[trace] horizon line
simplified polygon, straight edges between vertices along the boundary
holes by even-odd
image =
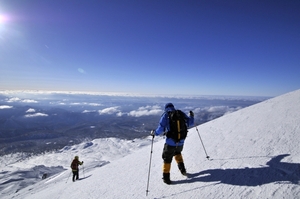
[[[114,92],[110,92],[88,91],[70,91],[48,90],[35,90],[37,89],[32,90],[28,89],[29,90],[21,90],[17,89],[19,90],[0,90],[0,94],[24,93],[33,94],[70,94],[74,95],[78,94],[85,95],[105,96],[134,97],[151,97],[156,98],[154,97],[165,98],[180,98],[187,99],[210,98],[212,97],[218,99],[223,98],[230,99],[235,98],[233,99],[240,98],[246,99],[253,98],[262,98],[267,99],[275,97],[276,96],[257,96],[235,95],[209,95],[205,94],[201,95],[181,94],[146,94],[136,93]]]

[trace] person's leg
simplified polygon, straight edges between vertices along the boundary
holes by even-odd
[[[183,159],[181,152],[182,152],[183,146],[178,146],[175,151],[175,159],[178,165],[178,167],[180,171],[183,175],[186,175],[186,170]]]
[[[72,177],[73,182],[75,182],[76,172],[74,171],[72,171],[73,175],[73,179]]]
[[[79,170],[77,170],[76,173],[76,180],[80,179],[79,178]]]
[[[170,146],[166,144],[165,143],[162,155],[163,161],[164,161],[163,166],[163,180],[166,184],[170,184],[171,183],[170,176],[170,172],[172,159],[174,155],[175,149],[175,147],[174,146]]]

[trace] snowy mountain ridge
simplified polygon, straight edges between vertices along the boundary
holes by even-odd
[[[1,198],[123,198],[300,198],[300,150],[299,146],[300,118],[300,89],[262,102],[229,114],[191,129],[190,128],[183,152],[183,157],[189,174],[187,178],[180,174],[174,160],[172,164],[171,173],[172,185],[167,185],[162,182],[162,163],[161,154],[164,142],[163,137],[155,137],[152,156],[150,152],[151,139],[150,135],[147,139],[123,140],[115,138],[99,139],[73,146],[63,148],[59,153],[48,153],[35,157],[31,157],[16,162],[13,157],[1,156],[1,179],[0,184]],[[80,181],[72,182],[70,176],[71,172],[69,166],[74,155],[79,155],[80,159],[84,161],[83,167],[80,168]],[[37,174],[37,170],[43,170],[49,173],[49,177],[32,184],[31,178],[41,177],[42,173]],[[149,190],[148,197],[146,194],[150,156],[152,161],[150,169]],[[207,161],[199,136],[200,134],[205,148],[210,157]]]

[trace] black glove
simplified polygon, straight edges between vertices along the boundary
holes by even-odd
[[[84,163],[82,160],[82,165]]]
[[[155,135],[155,130],[151,130],[150,134],[154,139]]]
[[[194,114],[191,110],[190,113],[190,117],[194,117]]]

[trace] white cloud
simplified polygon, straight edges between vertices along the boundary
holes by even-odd
[[[21,99],[17,97],[14,97],[9,99],[8,98],[7,102],[16,102],[21,100]]]
[[[98,111],[100,115],[105,114],[113,114],[119,112],[120,112],[119,107],[117,106],[113,107],[111,107],[103,109]]]
[[[1,104],[0,109],[8,109],[13,108],[13,106],[3,105],[2,106]]]
[[[85,110],[81,113],[85,113],[96,112],[96,110]]]
[[[120,117],[127,114],[127,113],[118,112],[116,115],[119,117]]]
[[[128,115],[129,116],[137,117],[153,115],[158,115],[162,113],[163,111],[159,106],[155,105],[156,106],[147,106],[138,108],[138,110],[134,110],[129,112]]]
[[[35,112],[35,109],[31,108],[29,108],[26,112],[26,113]]]
[[[70,103],[70,105],[82,105],[82,103],[74,102],[75,103]]]
[[[29,99],[24,99],[26,100],[22,100],[21,102],[28,103],[38,103],[38,101]]]
[[[38,117],[42,116],[43,117],[48,116],[48,114],[40,113],[36,113],[32,114],[28,114],[24,116],[28,118],[29,117]]]
[[[88,103],[88,105],[93,106],[103,106],[101,104],[95,103]]]
[[[78,68],[78,72],[84,74],[86,74],[85,70],[81,68]]]
[[[237,107],[235,108],[228,108],[228,109],[224,115],[227,114],[237,111],[243,108],[241,107]]]
[[[211,107],[208,107],[206,110],[209,112],[227,112],[225,111],[229,108],[226,106],[215,106]]]
[[[203,110],[201,108],[197,108],[192,111],[195,113],[199,113]]]
[[[82,105],[95,106],[102,106],[102,104],[96,103],[81,102],[72,102],[74,103],[70,103],[70,105]]]
[[[228,113],[233,112],[237,110],[241,109],[241,107],[231,108],[227,106],[213,106],[215,107],[210,107],[206,109],[208,112],[223,112]]]
[[[199,113],[203,111],[209,112],[212,113],[216,113],[220,112],[226,114],[234,112],[238,110],[242,109],[242,107],[239,107],[231,108],[227,106],[211,106],[213,107],[197,108],[192,112],[197,113]]]
[[[32,103],[38,103],[38,101],[30,99],[23,99],[23,100],[17,97],[14,97],[9,99],[6,101],[11,103],[12,102],[17,102]]]

